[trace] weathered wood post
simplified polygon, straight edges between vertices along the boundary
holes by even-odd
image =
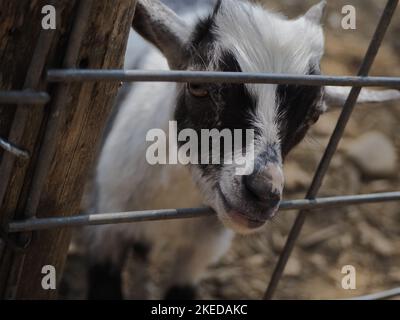
[[[41,285],[43,265],[53,265],[57,272],[57,281],[61,276],[71,235],[68,229],[45,231],[8,238],[3,229],[10,220],[26,217],[67,216],[78,214],[85,181],[89,172],[97,146],[118,90],[118,83],[96,83],[48,85],[44,78],[46,69],[68,67],[109,69],[122,67],[127,40],[137,0],[110,1],[106,0],[20,0],[16,1],[1,1],[0,6],[0,90],[38,90],[47,91],[52,99],[46,106],[12,106],[0,105],[0,137],[29,152],[31,156],[27,159],[18,158],[0,149],[0,225],[3,230],[0,234],[0,298],[33,299],[57,298],[57,290],[44,290]],[[42,21],[47,12],[42,13],[42,8],[50,3],[56,10],[56,29],[43,30]]]

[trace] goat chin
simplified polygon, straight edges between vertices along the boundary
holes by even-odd
[[[230,229],[234,231],[236,233],[242,235],[249,235],[254,234],[262,230],[262,229],[266,223],[263,224],[258,227],[254,228],[250,228],[247,226],[245,221],[241,222],[235,222],[235,218],[234,220],[231,215],[230,216],[227,212],[223,212],[223,213],[218,214],[219,219],[220,219],[225,226],[225,227]]]

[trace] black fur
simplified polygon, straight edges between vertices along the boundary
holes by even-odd
[[[210,45],[215,39],[215,35],[213,31],[215,17],[218,12],[221,5],[221,0],[218,1],[215,6],[212,14],[205,18],[200,20],[197,24],[192,34],[191,41],[190,45],[192,49],[201,50],[200,46],[205,45]]]
[[[151,245],[145,242],[135,242],[132,247],[134,257],[142,261],[143,262],[148,262],[151,249]]]
[[[109,263],[103,264],[98,264],[90,266],[88,273],[89,278],[88,297],[89,300],[122,300],[123,296],[122,294],[121,279],[121,270],[114,266]]]
[[[177,107],[175,111],[175,118],[178,124],[178,131],[188,128],[195,130],[200,137],[201,129],[216,129],[220,131],[227,129],[231,131],[235,129],[242,129],[242,145],[245,146],[245,129],[256,129],[252,124],[251,115],[255,110],[257,101],[250,93],[244,84],[201,84],[208,90],[209,96],[202,98],[193,97],[186,88],[178,98]],[[216,68],[223,72],[240,72],[242,71],[235,57],[230,52],[224,52],[220,65]],[[202,42],[194,59],[198,59],[194,64],[208,63],[207,58],[207,49],[204,47],[211,44]],[[222,165],[209,165],[205,164],[199,166],[205,176],[219,169]],[[221,164],[224,160],[222,151],[221,153]],[[221,141],[221,148],[223,148],[223,141]],[[208,36],[208,41],[212,38]],[[205,39],[203,34],[203,41]],[[186,142],[179,142],[183,144]]]
[[[311,124],[315,123],[318,119],[322,111],[321,107],[324,93],[323,87],[319,86],[289,85],[279,85],[276,92],[279,103],[279,108],[278,108],[281,119],[280,124],[280,133],[282,144],[282,156],[285,157],[289,152],[294,147],[303,140]],[[320,73],[314,68],[308,73],[312,75]]]

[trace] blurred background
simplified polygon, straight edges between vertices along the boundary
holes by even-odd
[[[352,297],[400,286],[400,203],[384,203],[313,211],[309,216],[274,297],[280,299],[331,299]],[[357,106],[319,194],[321,196],[347,195],[400,190],[400,102]],[[236,238],[233,247],[220,263],[210,268],[200,287],[200,297],[207,299],[259,299],[263,294],[297,212],[287,211],[280,214],[257,235]],[[376,0],[328,0],[328,7],[325,19],[326,53],[322,66],[323,73],[334,75],[355,75],[364,55],[386,1]],[[291,153],[285,165],[286,186],[285,199],[303,199],[341,110],[335,109],[323,116],[309,133],[305,141]],[[139,266],[132,257],[128,261],[124,276],[124,290],[127,298],[160,298],[159,285],[166,280],[170,253],[167,249],[154,254],[160,255],[165,262],[161,271],[152,265],[144,278]],[[376,76],[400,76],[400,15],[398,9],[371,73]],[[80,247],[72,244],[60,294],[62,298],[84,299],[85,295],[85,268],[84,253]],[[303,13],[318,1],[300,0],[260,0],[269,8],[293,18]],[[341,8],[349,3],[357,9],[357,30],[343,30],[341,26]],[[344,290],[341,286],[342,277],[341,270],[344,265],[354,265],[357,273],[356,290]],[[142,289],[144,280],[148,280],[147,285]]]

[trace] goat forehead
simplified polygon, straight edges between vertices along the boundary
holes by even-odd
[[[323,52],[323,37],[322,28],[302,18],[295,20],[289,20],[282,16],[271,12],[259,6],[240,1],[223,1],[219,10],[213,18],[213,32],[216,36],[214,59],[220,59],[220,52],[229,51],[233,53],[238,61],[243,72],[263,72],[284,73],[305,74],[309,69],[309,61],[319,61]]]
[[[214,15],[213,30],[215,41],[211,64],[216,65],[225,63],[226,52],[231,52],[242,72],[257,72],[303,74],[309,74],[310,70],[318,65],[324,49],[324,39],[321,27],[310,23],[307,19],[288,20],[284,16],[272,13],[259,6],[240,1],[223,1],[219,11]],[[281,112],[279,105],[281,99],[277,95],[277,86],[269,84],[246,84],[247,89],[257,102],[257,106],[253,114],[254,125],[260,129],[262,141],[266,144],[274,143],[280,140],[279,117]],[[304,112],[307,105],[301,108]]]

